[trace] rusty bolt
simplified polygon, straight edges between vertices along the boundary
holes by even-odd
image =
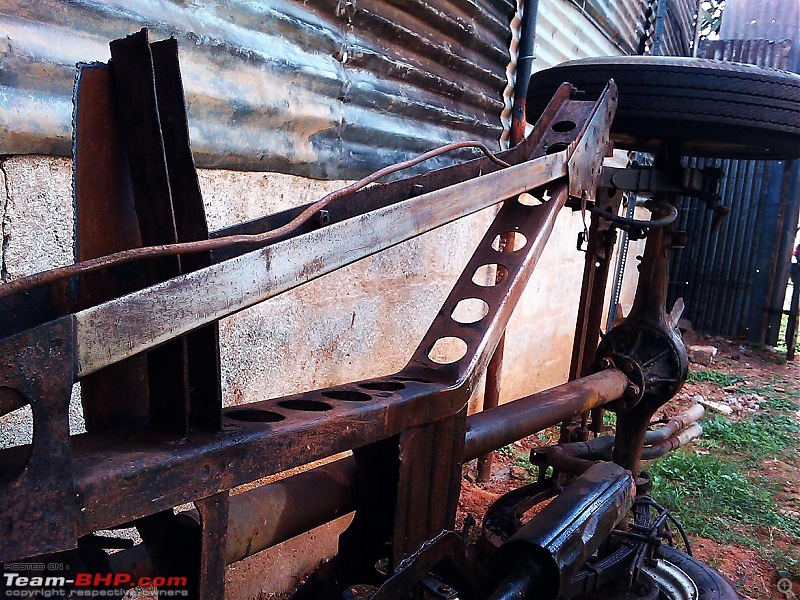
[[[625,394],[630,397],[636,397],[641,393],[641,389],[638,385],[631,383],[626,387]]]
[[[320,210],[317,215],[317,219],[318,223],[322,226],[327,226],[330,222],[330,214],[328,210]]]
[[[600,364],[601,368],[606,369],[607,369],[613,366],[612,360],[607,357],[601,359]]]
[[[441,593],[448,594],[452,591],[452,587],[447,584],[443,583],[438,587],[438,591]]]

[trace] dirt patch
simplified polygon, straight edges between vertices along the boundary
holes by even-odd
[[[748,600],[786,600],[786,595],[778,590],[778,583],[781,578],[772,564],[761,558],[756,550],[735,545],[729,545],[721,544],[707,538],[694,538],[692,547],[694,556],[700,560],[708,564],[727,577]],[[795,583],[796,589],[800,587]]]
[[[787,363],[779,353],[767,348],[752,347],[742,341],[687,334],[686,344],[713,345],[718,351],[711,366],[692,365],[693,376],[674,399],[655,416],[669,418],[692,405],[701,397],[711,403],[706,405],[706,415],[722,414],[733,422],[756,417],[762,413],[765,399],[758,390],[768,388],[772,398],[796,399],[800,394],[800,362]],[[785,600],[787,593],[779,591],[779,581],[787,575],[779,561],[769,558],[797,552],[798,540],[775,528],[735,525],[742,530],[742,534],[758,541],[761,548],[735,544],[725,544],[703,537],[692,537],[694,554],[731,580],[742,594],[750,600]],[[463,525],[466,514],[471,514],[478,522],[477,529],[487,508],[504,493],[532,481],[535,474],[524,464],[531,448],[557,442],[557,433],[553,430],[546,435],[530,436],[495,454],[491,480],[487,483],[476,483],[474,462],[466,465],[458,516],[458,527]],[[800,516],[800,458],[796,455],[787,457],[772,457],[763,459],[756,472],[776,486],[773,496],[781,514]],[[800,598],[800,582],[794,573],[793,591]],[[712,408],[715,402],[721,409]],[[800,422],[800,413],[794,415]]]

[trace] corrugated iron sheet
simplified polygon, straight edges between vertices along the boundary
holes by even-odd
[[[640,43],[646,32],[646,14],[652,0],[570,0],[574,5],[595,24],[598,29],[603,32],[622,54],[636,54],[640,52]]]
[[[616,34],[603,31],[593,22],[589,16],[570,0],[540,0],[536,29],[535,58],[532,69],[536,71],[551,67],[566,61],[585,57],[618,55],[624,52],[611,40]],[[624,29],[634,31],[637,23],[623,24]],[[622,0],[621,4],[630,4],[634,0]]]
[[[473,138],[496,143],[501,133],[502,93],[507,84],[506,69],[509,62],[510,24],[517,5],[509,0],[362,0],[272,1],[238,0],[207,2],[184,0],[6,0],[0,4],[0,95],[0,153],[40,153],[70,155],[71,98],[76,61],[109,60],[108,41],[148,26],[154,38],[173,36],[179,39],[194,150],[199,166],[255,170],[272,170],[326,178],[353,177],[451,140]]]
[[[701,46],[700,57],[739,63],[754,64],[782,69],[786,69],[790,52],[793,44],[787,39],[780,42],[769,41],[762,39],[736,39],[732,40],[704,41]]]
[[[682,199],[680,228],[689,231],[690,240],[686,250],[678,252],[671,272],[670,295],[672,300],[683,296],[686,306],[685,315],[699,332],[737,336],[746,335],[754,341],[765,342],[764,317],[771,290],[781,285],[776,276],[777,264],[775,252],[787,227],[793,240],[795,226],[780,220],[780,204],[785,202],[784,174],[785,162],[743,161],[691,158],[687,164],[697,168],[713,167],[722,169],[722,203],[732,210],[716,233],[710,233],[714,214],[696,200]],[[776,68],[785,68],[791,43],[760,40],[720,40],[701,43],[699,57],[747,63]],[[798,175],[794,166],[794,179]]]
[[[646,53],[658,56],[691,56],[694,36],[694,28],[696,5],[696,0],[653,0],[649,17],[653,22],[652,46],[648,48]]]
[[[726,0],[724,15],[720,29],[720,38],[728,40],[746,40],[763,39],[780,41],[786,39],[792,39],[797,40],[800,29],[800,3],[795,0]]]
[[[501,138],[504,94],[508,95],[512,22],[518,15],[517,0],[215,0],[5,0],[0,3],[0,153],[70,154],[71,98],[76,61],[108,61],[108,41],[147,26],[155,39],[174,35],[180,43],[192,138],[198,165],[205,167],[279,171],[322,178],[351,178],[449,141],[470,138],[496,143]],[[637,52],[646,29],[648,7],[654,0],[540,0],[535,70],[575,58]]]

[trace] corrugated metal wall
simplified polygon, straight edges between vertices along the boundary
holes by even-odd
[[[737,161],[693,158],[687,163],[696,168],[713,167],[722,169],[722,204],[732,210],[717,232],[710,232],[714,214],[697,200],[682,199],[680,228],[689,231],[690,237],[688,248],[677,253],[671,276],[670,295],[672,300],[683,296],[686,306],[685,315],[697,331],[735,336],[746,335],[753,341],[773,343],[778,333],[775,327],[773,342],[765,319],[771,291],[781,284],[777,280],[777,247],[781,245],[782,218],[789,200],[794,197],[793,205],[797,204],[796,193],[787,193],[785,186],[787,169],[793,170],[796,181],[798,168],[785,162]],[[786,69],[792,43],[787,40],[780,42],[760,40],[721,40],[701,43],[698,56]]]
[[[694,23],[696,7],[696,0],[655,0],[652,4],[652,9],[648,16],[652,23],[653,32],[649,39],[653,41],[647,43],[644,53],[659,56],[690,56],[692,52],[692,46],[694,35]]]
[[[71,95],[76,61],[109,60],[108,41],[148,26],[156,40],[171,35],[179,39],[196,161],[204,167],[278,171],[323,178],[351,178],[454,139],[476,138],[496,144],[502,133],[501,117],[508,94],[512,21],[518,22],[517,0],[236,0],[2,0],[0,10],[0,153],[70,154]],[[575,58],[637,52],[641,46],[654,0],[540,0],[535,70]],[[677,8],[691,0],[669,0]]]
[[[571,0],[572,3],[580,9],[581,13],[586,15],[600,31],[604,32],[623,54],[635,54],[639,52],[640,43],[646,32],[646,14],[653,0]]]
[[[174,35],[179,41],[196,159],[200,166],[280,171],[326,178],[352,177],[454,139],[476,138],[496,143],[501,131],[502,92],[507,85],[511,21],[517,5],[509,0],[363,0],[271,1],[103,0],[4,0],[0,5],[0,153],[70,154],[71,99],[75,62],[109,59],[108,41],[148,26],[156,39]]]
[[[727,40],[749,40],[766,39],[773,40],[796,39],[800,30],[800,2],[793,0],[726,0],[724,15],[720,29],[720,38]]]
[[[598,28],[589,15],[569,0],[540,0],[539,4],[536,28],[535,57],[532,70],[536,71],[551,67],[565,61],[587,57],[618,55],[624,52],[612,40],[616,38],[631,38],[644,22],[642,18],[625,23],[608,21],[607,25],[614,27],[614,31],[608,31]],[[629,7],[639,0],[620,0],[617,5]]]

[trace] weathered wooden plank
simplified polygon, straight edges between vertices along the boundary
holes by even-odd
[[[566,175],[566,152],[559,152],[420,196],[249,253],[219,264],[213,265],[76,313],[78,361],[77,377],[81,377],[259,302],[377,252]]]

